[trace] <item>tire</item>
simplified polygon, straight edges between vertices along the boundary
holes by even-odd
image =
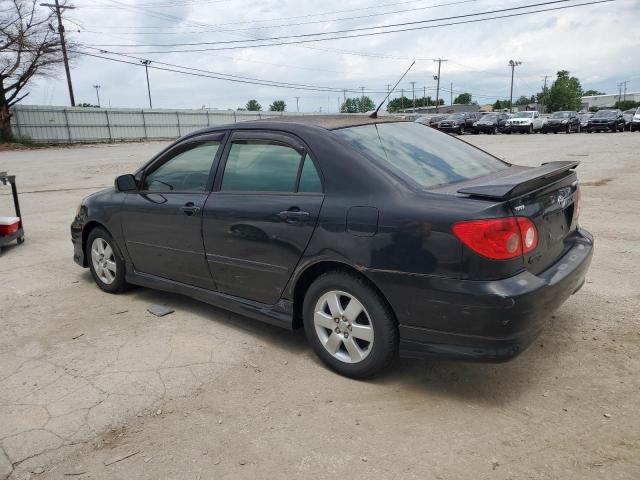
[[[496,126],[494,126],[492,131],[491,133],[495,135],[499,134],[498,133],[498,127]]]
[[[530,125],[528,130],[527,133],[528,134],[532,134],[534,133],[534,129],[533,125]]]
[[[337,271],[330,271],[317,278],[306,292],[303,305],[303,317],[306,336],[318,357],[330,368],[340,374],[353,378],[365,378],[381,372],[395,358],[398,348],[399,334],[393,314],[385,300],[362,278],[352,273]],[[347,313],[351,310],[360,314]],[[358,330],[360,336],[353,333]],[[330,310],[329,305],[334,305]],[[357,325],[357,330],[352,328]]]
[[[571,132],[571,126],[569,125],[567,125],[566,130],[566,134],[570,134]]]
[[[89,234],[86,245],[89,267],[94,280],[100,289],[109,293],[119,293],[125,291],[128,285],[125,280],[125,263],[119,250],[115,242],[109,233],[104,229],[100,227],[95,227]]]
[[[22,244],[26,241],[25,240],[24,236],[21,236],[16,239],[18,245]]]
[[[459,135],[464,135],[465,133],[465,127],[463,126],[462,125],[459,129]]]

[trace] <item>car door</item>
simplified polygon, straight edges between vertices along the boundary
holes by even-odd
[[[225,149],[224,158],[218,169],[214,190],[205,204],[203,216],[203,231],[206,256],[220,292],[268,304],[276,303],[307,245],[315,228],[324,196],[318,167],[308,150],[295,136],[274,132],[238,131],[233,134]]]
[[[126,247],[136,271],[154,275],[194,286],[215,290],[215,285],[207,265],[202,238],[202,210],[213,183],[213,172],[222,150],[221,146],[225,136],[224,132],[192,138],[178,144],[153,162],[142,174],[139,191],[127,194],[123,206],[122,224]]]

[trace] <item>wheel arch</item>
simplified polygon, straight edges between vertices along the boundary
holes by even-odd
[[[380,297],[386,304],[393,315],[394,322],[398,323],[393,309],[390,303],[383,293],[371,279],[365,274],[365,270],[341,261],[329,260],[321,260],[307,266],[298,276],[295,280],[293,291],[293,314],[292,327],[295,329],[302,327],[303,323],[302,319],[303,315],[302,309],[305,295],[309,287],[317,278],[326,273],[332,271],[337,271],[346,272],[357,276],[364,280]]]

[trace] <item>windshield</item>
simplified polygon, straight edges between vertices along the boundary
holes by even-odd
[[[463,113],[458,113],[456,114],[452,114],[446,117],[445,119],[448,120],[462,120],[466,117],[465,116]]]
[[[596,118],[609,118],[614,117],[617,115],[616,111],[612,110],[601,110],[603,111],[599,111],[593,116]]]
[[[512,118],[533,118],[533,116],[534,112],[528,111],[524,111],[522,112],[518,112],[514,114],[513,114]]]
[[[559,118],[567,118],[570,116],[570,112],[555,112],[549,117],[554,119]]]
[[[493,114],[487,114],[489,115],[484,115],[481,119],[481,121],[493,121],[497,120],[498,116],[499,115]]]
[[[335,134],[349,143],[368,157],[381,163],[409,181],[413,181],[423,187],[428,187],[471,179],[508,168],[509,165],[461,141],[427,127],[411,122],[393,122],[367,125],[334,130]]]

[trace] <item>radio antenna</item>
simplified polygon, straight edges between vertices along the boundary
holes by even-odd
[[[391,94],[413,66],[415,63],[415,59],[403,74],[394,86],[388,93],[384,100],[380,103],[376,110],[368,117],[372,118],[378,118],[378,112],[382,106],[387,100]]]

